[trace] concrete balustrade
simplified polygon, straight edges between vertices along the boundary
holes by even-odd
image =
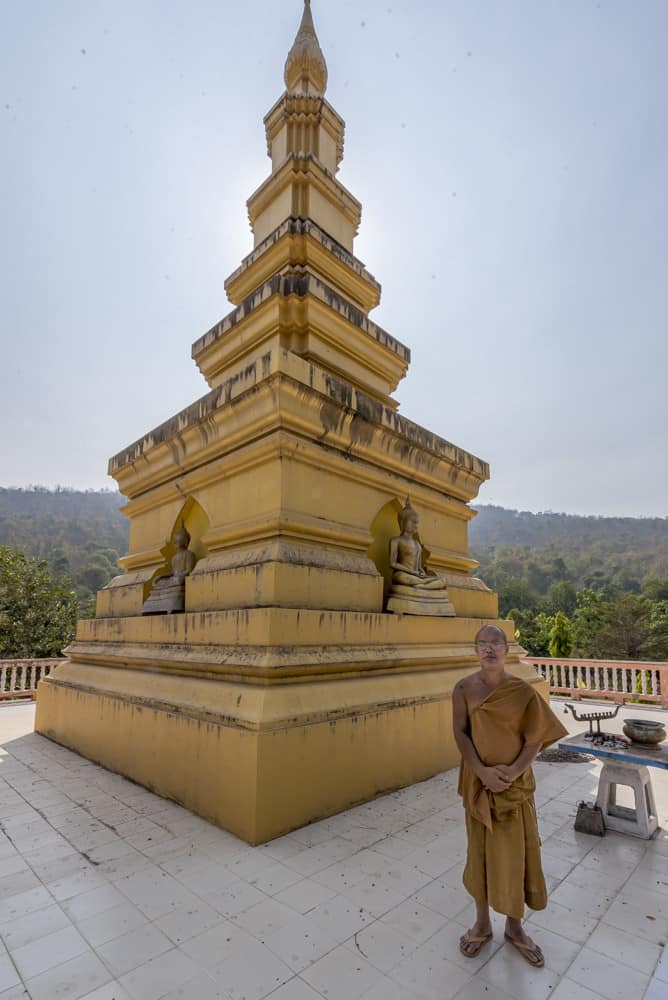
[[[35,699],[37,686],[40,680],[49,674],[51,670],[64,661],[64,658],[38,659],[0,660],[0,700],[19,699],[17,698]]]
[[[549,683],[551,695],[563,695],[576,700],[588,697],[622,703],[637,701],[668,708],[668,662],[634,661],[528,657],[521,662],[534,668]]]
[[[637,701],[668,708],[668,662],[595,660],[591,659],[544,658],[527,656],[520,662],[533,668],[549,683],[551,695],[564,695],[577,701],[587,697],[622,703]],[[41,659],[0,660],[0,699],[35,698],[38,682],[60,663],[65,662],[63,658]]]

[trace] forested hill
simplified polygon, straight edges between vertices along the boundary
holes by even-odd
[[[518,512],[494,506],[482,506],[470,527],[470,542],[473,553],[481,564],[480,575],[495,589],[512,579],[523,580],[539,593],[544,594],[553,583],[568,579],[578,587],[609,588],[637,593],[648,579],[668,577],[668,518],[587,517],[567,514]]]
[[[118,509],[123,501],[118,493],[107,491],[77,491],[66,489],[48,490],[37,486],[24,489],[0,488],[0,545],[23,551],[26,555],[46,560],[57,573],[71,576],[82,593],[93,593],[119,572],[116,561],[127,550],[128,522]]]
[[[471,527],[471,543],[482,548],[499,545],[540,546],[551,544],[562,545],[569,549],[591,544],[603,543],[622,548],[628,546],[649,551],[659,547],[668,556],[668,518],[646,518],[582,516],[560,513],[535,513],[512,510],[490,505],[480,507]]]
[[[566,579],[577,585],[638,591],[649,577],[668,577],[668,519],[585,517],[564,514],[519,512],[494,506],[481,506],[470,528],[471,549],[481,563],[480,576],[496,588],[511,580],[522,580],[543,595],[553,583]],[[119,510],[124,501],[118,493],[32,487],[24,489],[0,488],[0,543],[48,561],[56,571],[70,574],[80,588],[93,592],[117,572],[116,559],[127,550],[128,523]]]

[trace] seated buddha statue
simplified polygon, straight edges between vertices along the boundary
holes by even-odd
[[[424,549],[417,536],[419,519],[408,498],[405,507],[400,511],[398,517],[401,534],[390,539],[389,549],[392,578],[387,610],[401,613],[446,616],[453,616],[455,612],[447,594],[447,584],[439,575],[430,571],[426,566],[424,560]]]
[[[195,554],[188,549],[191,538],[181,519],[172,539],[176,549],[171,561],[171,574],[162,574],[154,578],[151,591],[143,606],[142,615],[181,612],[185,611],[185,578],[192,572],[197,560]]]

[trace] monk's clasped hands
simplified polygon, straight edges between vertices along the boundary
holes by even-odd
[[[496,765],[485,767],[480,775],[481,780],[485,788],[494,793],[499,793],[508,789],[512,783],[515,777],[510,767],[506,765]]]

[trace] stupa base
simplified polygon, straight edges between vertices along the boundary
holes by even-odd
[[[455,765],[459,759],[452,734],[451,694],[457,680],[469,673],[474,660],[473,637],[482,623],[479,619],[422,619],[384,615],[258,609],[246,611],[84,622],[66,661],[38,686],[36,731],[178,803],[254,845],[387,792],[420,781]],[[519,648],[513,647],[508,669],[541,687],[535,672],[519,663]],[[271,644],[272,637],[279,634],[285,639],[280,648]]]

